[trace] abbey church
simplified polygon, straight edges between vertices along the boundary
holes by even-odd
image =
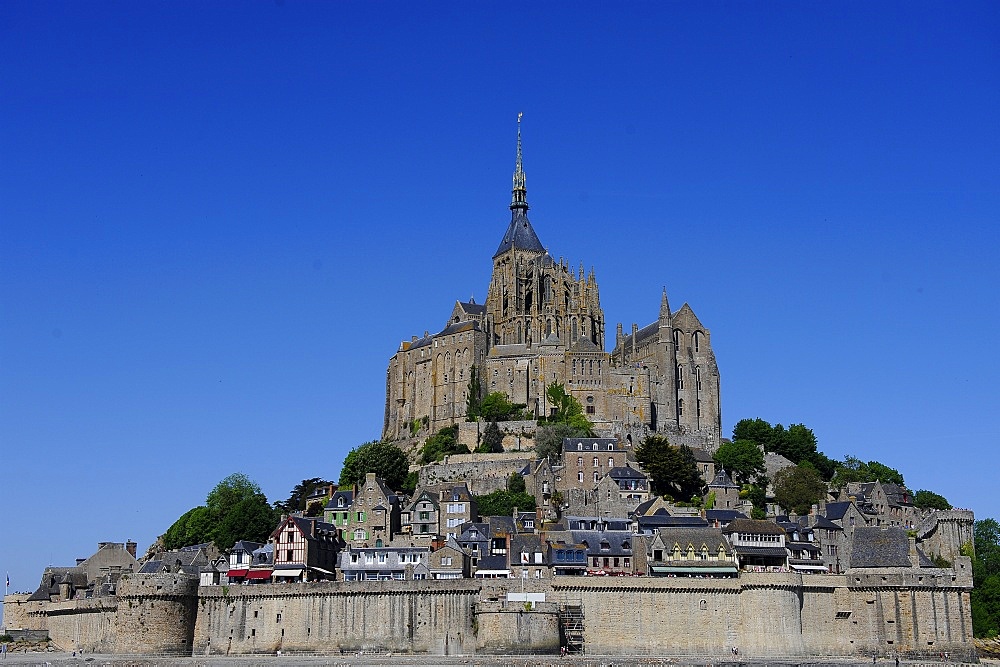
[[[432,432],[464,420],[471,367],[477,367],[485,392],[503,391],[512,402],[524,404],[536,417],[552,413],[544,389],[553,382],[561,383],[579,400],[598,434],[618,438],[629,447],[651,432],[667,435],[671,442],[714,451],[719,445],[721,426],[719,374],[708,331],[687,304],[672,312],[664,289],[657,319],[642,328],[634,324],[627,336],[618,323],[612,352],[606,352],[606,326],[594,272],[575,271],[565,260],[555,260],[544,248],[529,220],[519,124],[510,221],[493,256],[493,270],[485,304],[457,301],[446,324],[438,333],[403,341],[388,365],[383,439],[408,438],[413,421],[425,422]]]

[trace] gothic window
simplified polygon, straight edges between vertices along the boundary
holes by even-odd
[[[698,391],[702,391],[702,385],[701,372],[700,367],[696,367],[696,388]]]
[[[679,364],[676,369],[676,380],[677,390],[684,390],[683,366]]]
[[[700,350],[700,343],[701,333],[697,331],[693,335],[693,339],[694,351],[697,352]]]
[[[674,329],[672,333],[672,337],[675,348],[679,346],[680,340],[679,342],[680,336],[680,331],[676,329]]]
[[[576,318],[572,319],[571,337],[571,341],[574,342],[577,340],[578,334],[578,327]]]
[[[680,417],[683,415],[683,407],[684,403],[683,399],[679,399],[677,403],[677,416]]]

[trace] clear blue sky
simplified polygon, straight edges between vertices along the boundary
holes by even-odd
[[[688,301],[711,332],[721,371],[724,430],[744,416],[811,426],[828,456],[876,459],[900,469],[913,489],[929,488],[982,516],[1000,517],[997,493],[998,264],[1000,201],[1000,9],[996,2],[698,3],[444,3],[286,2],[2,2],[0,8],[0,493],[8,535],[0,544],[0,569],[9,570],[13,590],[34,589],[45,564],[68,565],[104,540],[150,542],[230,472],[244,471],[276,500],[307,476],[336,478],[346,451],[381,434],[386,363],[402,339],[442,328],[456,298],[484,300],[493,254],[508,221],[516,113],[522,112],[531,221],[551,254],[595,267],[609,329],[653,321],[664,285],[675,309]]]

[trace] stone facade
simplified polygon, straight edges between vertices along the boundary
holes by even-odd
[[[714,450],[719,446],[721,426],[719,371],[711,345],[710,333],[687,304],[672,312],[664,289],[657,320],[641,329],[634,323],[630,335],[625,336],[619,323],[613,352],[605,352],[606,327],[594,270],[573,269],[565,259],[554,260],[542,244],[527,217],[528,208],[519,137],[510,222],[493,259],[493,271],[484,304],[457,301],[443,329],[402,342],[387,368],[383,438],[397,440],[409,438],[425,424],[430,433],[465,420],[470,374],[475,363],[485,392],[503,391],[513,403],[524,404],[535,417],[552,413],[545,391],[551,382],[561,382],[580,402],[597,429],[631,444],[652,431],[669,435],[672,442]]]

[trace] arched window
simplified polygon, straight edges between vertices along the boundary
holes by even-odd
[[[683,365],[677,365],[676,370],[676,383],[677,389],[681,390],[684,389]]]
[[[693,341],[694,351],[696,352],[700,351],[700,346],[701,332],[697,331],[693,335]]]
[[[595,456],[594,458],[593,456],[593,467],[598,467],[599,465],[599,458]]]

